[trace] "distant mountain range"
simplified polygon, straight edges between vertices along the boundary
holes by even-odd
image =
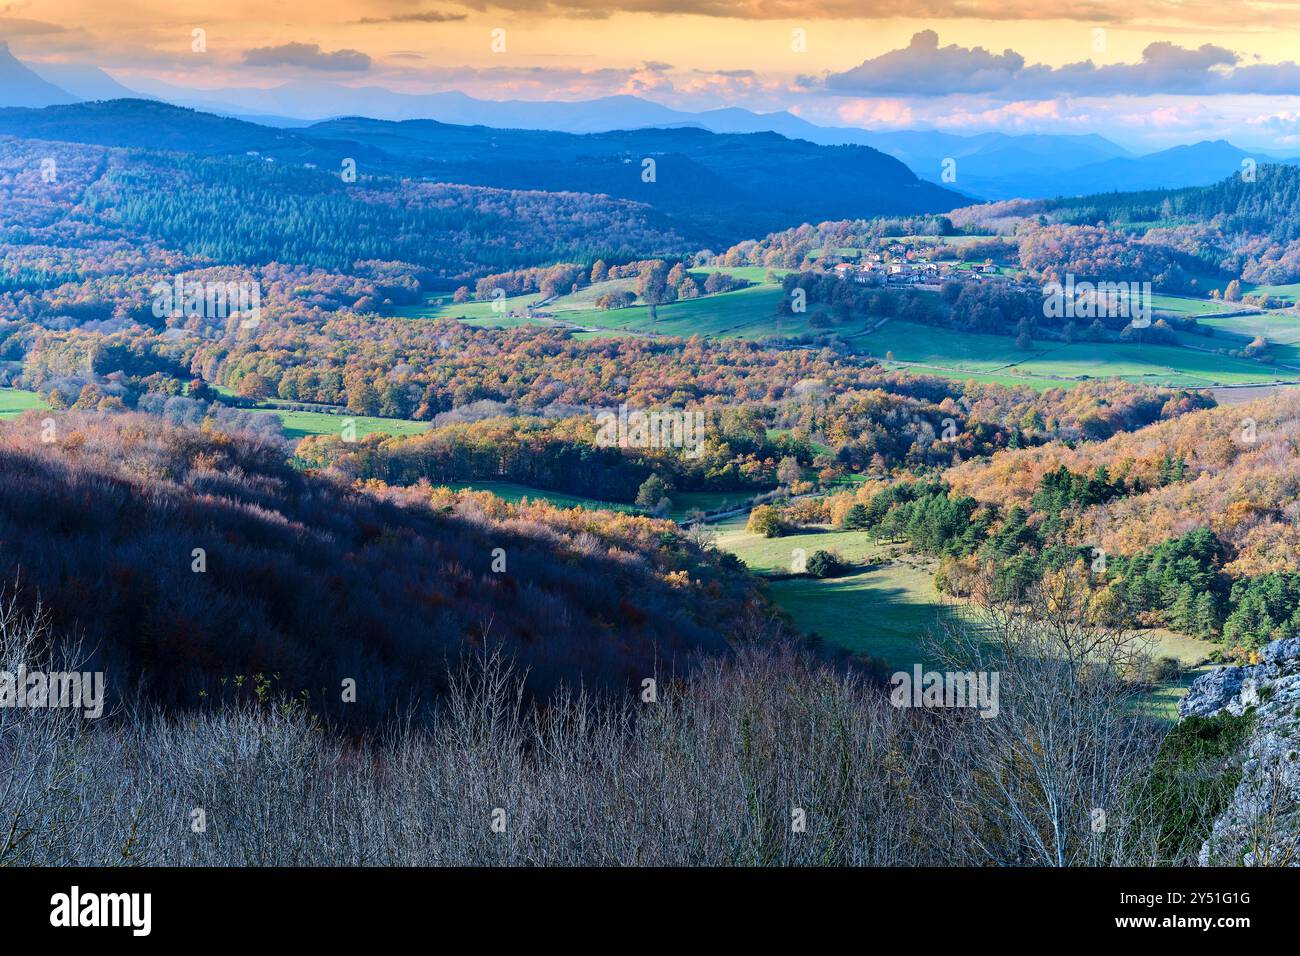
[[[39,107],[76,102],[78,98],[41,77],[12,55],[7,43],[0,39],[0,106]]]
[[[1244,150],[1224,140],[1216,140],[1181,146],[1142,156],[1115,158],[1085,165],[1069,172],[1070,189],[1058,191],[1055,195],[1088,195],[1106,192],[1127,192],[1155,189],[1171,189],[1211,185],[1242,171],[1244,161],[1249,159],[1260,165],[1280,163],[1294,165],[1300,160]],[[1046,177],[1026,171],[1024,175],[1030,191],[1025,194],[1030,198],[1053,196],[1046,186]]]
[[[570,102],[478,99],[460,92],[408,94],[377,86],[353,87],[327,82],[292,82],[269,88],[192,89],[154,80],[138,80],[133,91],[96,67],[54,64],[24,65],[0,42],[0,106],[48,106],[87,100],[145,97],[284,129],[306,129],[316,121],[351,116],[390,121],[435,120],[447,124],[583,134],[651,128],[695,128],[721,134],[772,133],[822,146],[867,146],[901,160],[921,179],[978,199],[1045,198],[1102,192],[1208,185],[1240,170],[1243,158],[1272,163],[1289,158],[1243,150],[1225,141],[1196,143],[1138,156],[1100,135],[1023,134],[988,133],[959,135],[929,130],[885,131],[819,126],[787,112],[758,113],[736,107],[691,113],[627,95]],[[945,182],[945,168],[956,178]]]
[[[120,99],[33,109],[0,108],[0,135],[88,144],[218,155],[253,154],[261,160],[341,171],[350,159],[360,176],[390,176],[504,189],[596,193],[639,202],[662,214],[677,232],[702,246],[721,247],[807,222],[948,211],[970,203],[970,198],[917,178],[902,162],[865,146],[823,146],[770,133],[718,134],[696,128],[651,128],[585,134],[454,125],[428,120],[391,121],[357,118],[331,120],[300,129],[271,127],[149,100]]]
[[[67,64],[41,64],[32,71],[71,96],[61,102],[105,100],[123,98],[138,98],[140,94],[126,87],[102,70],[96,67]],[[58,105],[54,103],[27,104],[30,105]],[[23,104],[4,102],[6,106]],[[5,95],[0,91],[0,99]]]

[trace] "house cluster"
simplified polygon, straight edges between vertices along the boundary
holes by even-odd
[[[889,284],[935,284],[949,280],[975,282],[984,281],[986,277],[1001,275],[1001,270],[997,265],[989,263],[960,266],[956,263],[935,261],[928,250],[917,254],[912,254],[903,246],[896,251],[866,253],[859,259],[840,262],[833,267],[834,274],[844,279],[861,283],[883,282]]]

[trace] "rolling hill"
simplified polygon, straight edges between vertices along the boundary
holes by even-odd
[[[677,230],[702,245],[732,243],[798,222],[873,215],[942,212],[969,201],[963,196],[917,178],[902,162],[863,146],[820,146],[771,133],[717,134],[698,129],[648,129],[581,135],[446,124],[425,120],[394,122],[356,118],[333,120],[297,130],[270,127],[144,100],[115,100],[32,110],[0,109],[0,135],[112,146],[163,149],[207,155],[258,154],[263,160],[339,170],[345,160],[354,160],[361,176],[388,176],[507,189],[594,193],[640,202],[665,215]]]
[[[757,592],[743,574],[688,544],[672,523],[625,515],[557,511],[543,505],[508,506],[494,498],[429,489],[356,489],[293,469],[285,445],[251,433],[179,427],[147,415],[101,416],[72,413],[57,416],[58,441],[41,441],[44,413],[7,422],[0,434],[0,572],[21,609],[40,607],[58,632],[77,636],[120,694],[136,687],[155,702],[191,707],[242,675],[252,685],[260,676],[344,719],[369,720],[396,714],[414,697],[431,702],[443,688],[446,669],[466,651],[489,641],[530,669],[532,689],[542,694],[560,680],[613,687],[685,666],[698,652],[722,652]],[[338,707],[341,680],[356,680],[357,708]]]

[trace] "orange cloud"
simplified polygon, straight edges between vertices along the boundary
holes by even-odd
[[[906,103],[897,99],[856,99],[838,106],[835,111],[840,120],[851,125],[864,127],[881,126],[905,126],[913,123],[913,111]]]

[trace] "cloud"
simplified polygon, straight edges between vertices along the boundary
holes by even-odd
[[[398,13],[383,17],[365,17],[355,22],[361,25],[371,25],[389,23],[438,23],[460,21],[467,19],[467,14],[446,12],[435,10]]]
[[[1278,64],[1258,64],[1238,67],[1222,82],[1222,92],[1249,93],[1284,95],[1300,95],[1300,66],[1293,62]]]
[[[913,124],[913,111],[905,102],[895,99],[882,99],[880,100],[853,100],[840,105],[836,109],[835,114],[838,120],[844,123],[865,128],[882,126],[895,127],[904,127]]]
[[[1252,125],[1264,127],[1282,132],[1300,132],[1300,111],[1287,110],[1274,113],[1256,115],[1248,118],[1247,122]]]
[[[1073,114],[1067,116],[1063,111],[1063,104],[1053,100],[1014,102],[979,110],[961,108],[951,111],[936,119],[935,126],[947,129],[997,129],[1022,131],[1059,127],[1064,121],[1075,122],[1085,122],[1090,118],[1085,115]]]
[[[833,92],[921,95],[989,92],[1005,88],[1025,66],[1025,60],[1021,55],[1009,49],[996,55],[981,47],[965,48],[955,45],[940,48],[938,34],[932,30],[924,30],[915,34],[906,48],[885,53],[843,73],[831,74],[826,78],[826,88]]]
[[[1126,94],[1220,92],[1227,76],[1220,68],[1231,68],[1239,62],[1238,55],[1221,46],[1205,44],[1195,50],[1181,47],[1169,41],[1156,41],[1144,48],[1140,63],[1097,66],[1090,61],[1068,65],[1055,69],[1043,66],[1030,67],[1017,80],[1022,92],[1067,93],[1082,95],[1122,95]]]
[[[64,27],[60,25],[36,20],[0,16],[0,39],[5,39],[17,37],[42,36],[66,32]]]
[[[1119,120],[1130,125],[1161,129],[1202,129],[1217,118],[1199,102],[1188,104],[1172,104],[1160,106],[1144,111],[1139,115],[1131,114],[1126,117],[1121,116]]]
[[[623,85],[616,91],[620,94],[641,95],[649,93],[665,93],[673,90],[673,82],[667,75],[667,71],[671,69],[671,65],[656,61],[648,61],[639,69],[631,71]]]
[[[318,44],[292,42],[277,46],[252,49],[245,53],[243,63],[248,66],[261,67],[288,67],[335,72],[359,72],[368,70],[372,64],[369,56],[356,50],[344,49],[329,53],[322,51]]]
[[[1246,121],[1248,125],[1259,129],[1267,134],[1270,144],[1274,146],[1291,146],[1300,141],[1300,111],[1282,110],[1277,112],[1248,117]]]
[[[1208,43],[1192,50],[1164,40],[1148,44],[1137,63],[1099,65],[1086,61],[1062,66],[1026,65],[1023,56],[1009,48],[998,55],[981,47],[940,46],[938,35],[930,29],[915,34],[907,47],[882,54],[844,72],[800,78],[801,85],[839,95],[903,95],[919,97],[977,93],[1012,100],[1069,96],[1248,93],[1271,94],[1300,94],[1300,66],[1293,62],[1241,65],[1241,56],[1223,47]]]
[[[1069,20],[1093,23],[1152,22],[1240,24],[1242,13],[1233,3],[1188,3],[1183,0],[1001,0],[995,4],[986,0],[872,0],[821,0],[813,5],[803,0],[461,0],[462,5],[478,11],[497,9],[555,17],[605,18],[614,13],[643,13],[757,20],[879,20],[900,18],[934,20],[949,19],[973,19],[1007,21]],[[1292,14],[1285,1],[1273,5],[1270,15]]]

